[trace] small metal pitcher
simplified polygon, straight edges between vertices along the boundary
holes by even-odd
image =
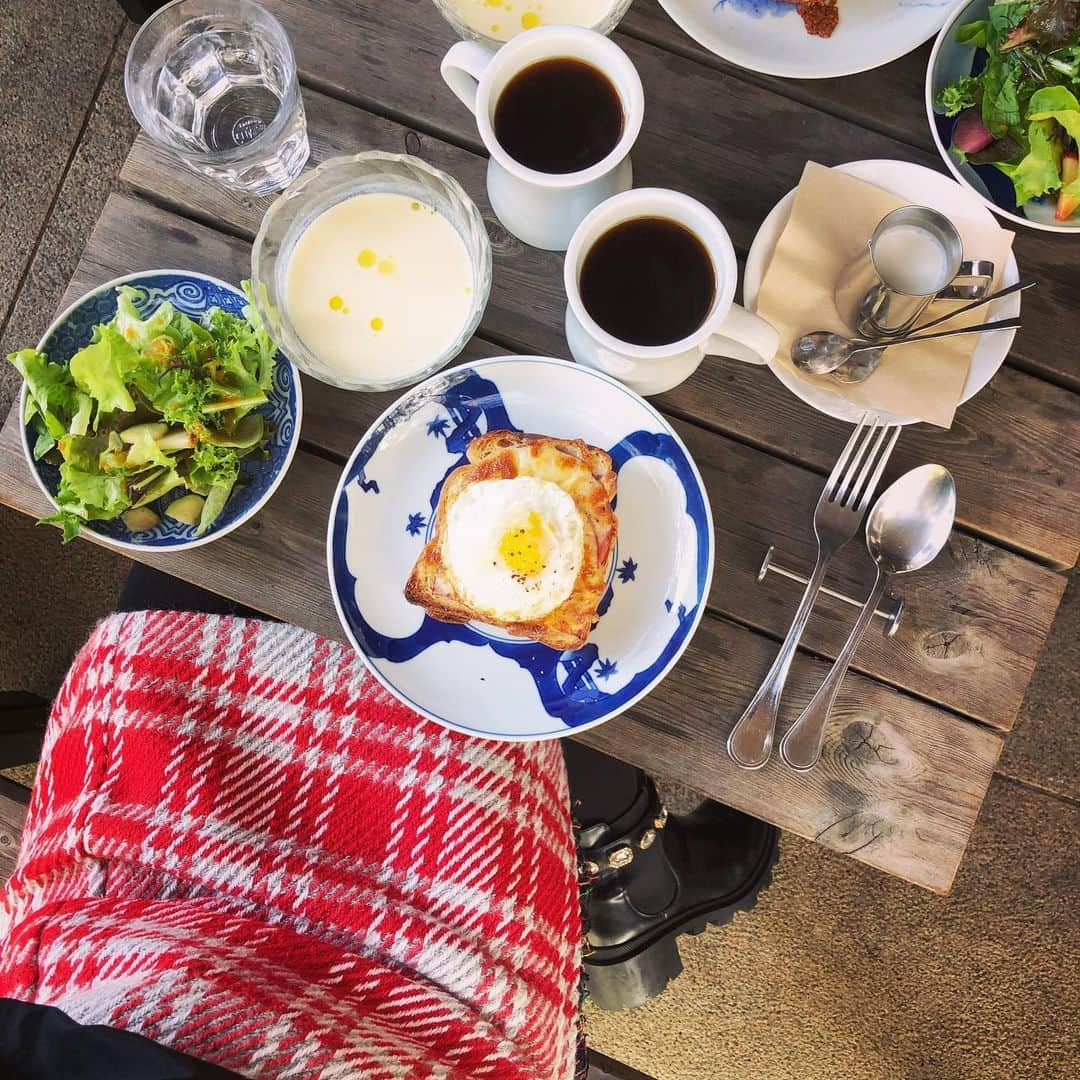
[[[935,299],[971,300],[986,296],[993,283],[994,264],[986,260],[964,261],[962,240],[954,225],[943,214],[927,207],[905,206],[891,212],[879,222],[868,242],[866,250],[843,269],[836,287],[834,297],[838,312],[859,335],[871,339],[892,337],[908,332],[928,305]],[[875,258],[875,252],[885,234],[898,227],[913,227],[931,234],[946,253],[946,265],[940,281],[935,282],[932,291],[917,294],[905,291],[883,276]]]

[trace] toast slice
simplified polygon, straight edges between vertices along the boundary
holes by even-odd
[[[423,607],[434,618],[447,622],[479,621],[563,651],[577,649],[584,645],[595,621],[597,608],[607,588],[607,576],[617,536],[617,522],[611,504],[616,492],[616,476],[609,454],[580,440],[561,440],[539,435],[500,430],[474,438],[465,452],[469,462],[450,473],[442,487],[432,535],[414,566],[403,592],[408,601]],[[505,620],[473,608],[459,593],[444,564],[442,555],[449,509],[469,485],[487,480],[512,478],[526,475],[555,483],[571,496],[583,523],[583,548],[581,566],[568,599],[540,618],[528,621]]]

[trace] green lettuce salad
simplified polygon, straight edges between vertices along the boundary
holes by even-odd
[[[1080,138],[1080,0],[1014,0],[990,5],[986,18],[959,26],[955,40],[986,50],[985,65],[979,74],[962,77],[939,92],[935,105],[948,116],[959,116],[953,132],[953,151],[972,164],[992,164],[1013,181],[1017,206],[1043,196],[1056,198],[1055,219],[1070,220],[1080,206],[1077,144]]]
[[[240,317],[212,307],[199,323],[165,301],[145,320],[136,307],[143,297],[136,287],[119,286],[116,317],[94,329],[92,341],[65,364],[55,363],[38,350],[24,349],[7,356],[24,378],[27,390],[24,416],[35,461],[43,458],[59,467],[60,483],[54,497],[59,512],[41,520],[62,528],[64,543],[77,536],[82,522],[121,518],[132,532],[148,531],[161,522],[153,503],[172,519],[193,527],[199,537],[212,526],[241,480],[240,463],[245,456],[266,453],[269,434],[258,408],[268,400],[277,350],[250,303]]]

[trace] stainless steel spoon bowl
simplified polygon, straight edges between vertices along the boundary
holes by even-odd
[[[879,498],[871,510],[866,522],[866,545],[877,566],[877,577],[870,594],[849,636],[829,673],[812,700],[785,735],[780,746],[781,757],[792,769],[803,770],[811,768],[819,759],[829,714],[854,653],[892,576],[921,569],[931,562],[947,543],[955,519],[956,489],[952,475],[941,465],[928,464],[909,471],[892,484]]]
[[[1019,316],[976,325],[951,329],[928,334],[918,333],[886,340],[870,341],[859,337],[848,338],[834,332],[818,331],[804,335],[793,343],[791,353],[792,362],[802,370],[818,375],[831,374],[833,378],[843,382],[858,382],[868,377],[876,367],[885,348],[955,336],[1019,328],[1021,324]]]
[[[828,331],[817,331],[804,335],[793,343],[790,356],[795,366],[811,374],[824,375],[835,371],[843,365],[851,366],[855,377],[839,380],[853,382],[861,381],[874,370],[885,347],[924,336],[926,331],[973,310],[1015,293],[1029,289],[1037,283],[1034,278],[1022,278],[1014,284],[976,300],[895,338],[872,341]],[[849,363],[858,352],[864,354],[858,363]],[[964,333],[969,328],[960,328],[954,333]]]
[[[868,550],[883,574],[898,574],[918,570],[929,564],[942,550],[952,530],[956,508],[956,488],[951,472],[938,464],[927,464],[908,471],[887,488],[872,508],[866,522],[866,541]]]
[[[853,346],[867,343],[865,339],[849,337],[839,333],[827,331],[814,331],[801,336],[792,344],[790,355],[793,364],[801,370],[814,375],[826,375],[832,373],[850,358]]]

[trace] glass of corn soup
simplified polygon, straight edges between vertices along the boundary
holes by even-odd
[[[435,6],[461,37],[481,42],[495,49],[519,33],[542,26],[553,25],[571,25],[591,29],[606,36],[613,31],[628,10],[631,0],[434,0]]]
[[[280,348],[307,374],[337,387],[358,390],[388,390],[417,382],[443,367],[460,352],[479,324],[491,286],[491,252],[487,231],[477,207],[454,179],[415,157],[373,151],[329,160],[285,191],[265,214],[252,253],[252,275],[256,307]]]

